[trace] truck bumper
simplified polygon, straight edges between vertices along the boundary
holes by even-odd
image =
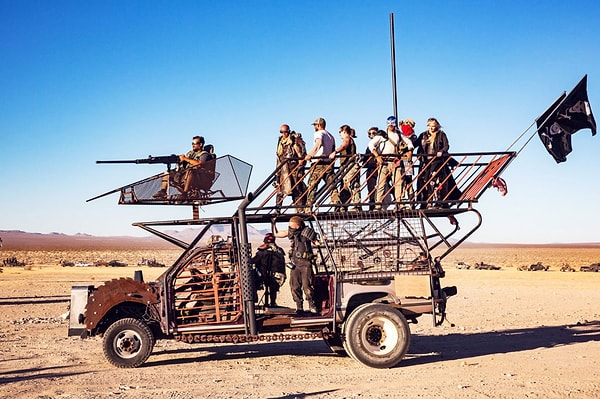
[[[85,318],[84,314],[90,292],[94,289],[95,286],[89,285],[87,286],[72,286],[71,293],[70,307],[68,336],[85,336],[86,331],[85,328]]]

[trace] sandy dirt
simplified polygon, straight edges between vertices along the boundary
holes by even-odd
[[[148,362],[138,369],[116,369],[103,358],[101,338],[82,339],[67,336],[68,322],[59,317],[66,311],[71,285],[97,284],[115,277],[132,276],[135,270],[142,269],[146,280],[154,279],[166,269],[130,266],[122,268],[100,267],[59,267],[54,260],[62,254],[16,254],[34,260],[30,267],[5,267],[0,277],[0,398],[276,398],[280,399],[305,398],[598,398],[600,392],[600,273],[565,273],[557,271],[564,262],[574,267],[600,261],[600,249],[529,249],[489,248],[457,252],[444,263],[447,273],[444,285],[457,285],[459,292],[448,304],[449,323],[434,329],[430,316],[423,316],[417,325],[411,324],[412,343],[406,358],[395,368],[383,370],[367,368],[347,357],[337,357],[320,341],[306,341],[271,344],[216,344],[190,345],[173,341],[158,341]],[[458,260],[473,264],[479,260],[500,265],[503,269],[496,271],[455,269]],[[520,272],[515,267],[540,261],[552,266],[548,272]],[[93,257],[124,258],[125,254],[94,254]],[[162,261],[172,260],[172,253],[160,253],[155,256]],[[286,283],[280,302],[290,301]],[[43,265],[38,258],[53,259]]]

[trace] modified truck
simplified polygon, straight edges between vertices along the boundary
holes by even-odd
[[[448,299],[457,293],[457,288],[444,286],[442,260],[481,225],[481,214],[472,207],[490,186],[497,187],[500,174],[515,156],[514,152],[451,154],[441,167],[447,168],[446,173],[433,174],[425,159],[413,158],[415,195],[381,204],[368,203],[368,169],[331,166],[334,180],[318,187],[314,202],[308,206],[300,194],[293,198],[283,181],[294,176],[295,185],[307,181],[315,166],[291,171],[281,164],[252,193],[247,191],[252,166],[229,155],[216,159],[210,180],[192,188],[193,193],[182,196],[179,187],[169,187],[167,196],[159,199],[152,197],[169,171],[126,185],[94,198],[118,192],[120,204],[192,206],[193,218],[181,220],[141,222],[133,224],[183,249],[181,255],[156,281],[144,281],[140,271],[131,278],[119,278],[100,285],[73,286],[71,297],[69,335],[102,336],[104,356],[115,367],[128,368],[141,366],[151,355],[156,339],[171,339],[191,344],[269,343],[321,339],[337,354],[348,355],[364,365],[377,368],[388,368],[397,365],[407,353],[412,338],[408,323],[416,323],[424,315],[431,315],[434,325],[441,325],[445,319]],[[254,247],[264,233],[285,229],[291,216],[299,216],[318,234],[313,246],[314,296],[317,312],[297,312],[295,308],[264,306],[265,299],[257,289],[255,267],[251,261]],[[351,169],[359,183],[362,203],[332,204],[330,199],[333,188],[342,188]],[[198,218],[198,207],[225,201],[238,201],[237,211],[231,216]],[[164,232],[175,226],[193,228],[197,233],[190,243]],[[441,192],[459,194],[442,198]]]

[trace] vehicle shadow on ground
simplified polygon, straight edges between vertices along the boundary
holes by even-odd
[[[600,320],[566,326],[544,326],[531,328],[513,329],[489,332],[467,333],[453,333],[445,335],[413,335],[411,346],[407,355],[398,367],[427,364],[442,361],[466,359],[481,356],[525,351],[540,348],[549,348],[580,343],[600,341]],[[189,348],[179,349],[155,350],[153,356],[169,355],[168,359],[152,361],[152,357],[143,367],[151,367],[170,364],[182,364],[198,361],[248,359],[266,357],[294,355],[298,356],[337,357],[321,339],[312,341],[290,341],[273,343],[231,344],[190,344]],[[171,357],[178,354],[182,357]]]
[[[44,380],[68,377],[89,373],[89,371],[79,371],[81,372],[67,371],[73,366],[50,366],[52,367],[38,368],[39,367],[34,368],[4,371],[0,372],[0,385],[7,384],[13,382],[20,382],[36,380]]]
[[[221,360],[252,359],[266,357],[295,355],[298,356],[316,356],[320,357],[324,356],[337,357],[322,340],[304,340],[302,341],[292,341],[268,343],[253,343],[249,344],[245,343],[235,344],[189,344],[189,348],[181,349],[155,350],[149,360],[145,363],[143,367],[151,367],[170,364],[184,364],[200,360],[204,361]],[[152,361],[154,356],[168,355],[170,359]],[[184,355],[189,353],[190,357],[181,357],[173,358],[172,355]]]
[[[66,303],[70,301],[70,297],[62,295],[52,295],[54,296],[30,297],[20,297],[0,298],[0,305],[31,305],[42,304],[59,303],[63,302]]]
[[[558,326],[543,326],[531,328],[513,329],[489,332],[475,333],[462,333],[434,336],[413,336],[411,347],[407,356],[398,366],[420,365],[435,362],[465,359],[481,356],[526,351],[541,348],[550,348],[580,343],[600,341],[600,321],[591,321],[574,325]]]

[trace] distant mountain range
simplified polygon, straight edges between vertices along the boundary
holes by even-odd
[[[3,250],[121,250],[130,249],[134,250],[171,249],[179,248],[158,237],[151,235],[146,237],[116,236],[107,237],[101,236],[94,236],[82,233],[71,235],[60,233],[51,233],[47,234],[26,232],[18,230],[0,230],[0,237]],[[189,228],[179,231],[172,230],[163,232],[185,242],[191,242],[200,230]],[[268,231],[260,231],[248,226],[249,242],[262,242],[264,235]],[[229,233],[215,229],[211,234],[226,237]]]
[[[80,233],[73,235],[68,235],[61,233],[51,233],[47,234],[26,232],[17,230],[0,230],[0,237],[2,244],[2,250],[127,250],[177,249],[179,248],[158,237],[151,235],[144,237],[120,236],[103,237]],[[460,247],[465,248],[484,247],[507,248],[521,247],[586,248],[600,248],[600,242],[584,243],[576,243],[526,244],[505,244],[465,242]],[[185,242],[191,242],[199,231],[198,229],[189,228],[180,231],[176,230],[164,231],[165,233]],[[266,231],[260,231],[248,225],[249,241],[254,244],[261,244]],[[220,235],[225,238],[229,233],[215,227],[211,234]],[[277,243],[285,247],[288,242]]]

